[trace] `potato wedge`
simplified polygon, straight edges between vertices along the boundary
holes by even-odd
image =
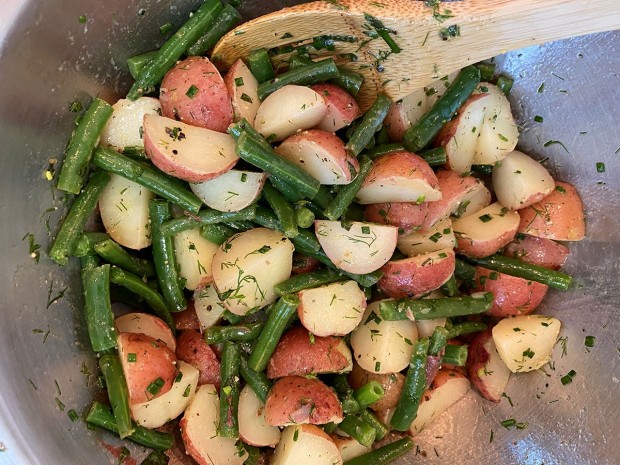
[[[505,248],[504,253],[507,256],[517,258],[525,262],[554,270],[558,270],[565,262],[568,256],[568,247],[548,239],[521,234],[517,234],[517,237]]]
[[[331,438],[340,452],[343,463],[364,454],[370,452],[373,448],[370,446],[365,446],[361,445],[358,441],[350,437],[343,437],[336,434],[332,434]]]
[[[376,381],[381,384],[384,390],[384,396],[376,402],[368,407],[373,410],[378,411],[396,407],[396,406],[401,395],[403,386],[405,381],[405,376],[399,372],[382,374],[374,373],[364,369],[355,362],[351,373],[349,373],[348,378],[350,385],[353,389],[358,389],[365,385],[371,381]]]
[[[161,116],[147,114],[144,118],[144,142],[147,155],[160,170],[174,177],[190,182],[200,182],[210,180],[230,170],[238,161],[238,157],[235,152],[235,141],[230,135],[203,128],[193,126]]]
[[[436,224],[434,228],[426,232],[414,231],[408,234],[399,236],[397,244],[397,248],[404,254],[410,257],[417,255],[433,252],[445,248],[454,248],[456,245],[456,240],[452,226],[452,221],[448,218],[441,222]]]
[[[334,132],[350,125],[360,114],[360,110],[355,98],[346,91],[337,85],[326,83],[311,85],[310,88],[321,95],[324,99],[327,107],[325,115],[315,128],[330,132]]]
[[[348,229],[344,228],[340,221],[317,220],[314,225],[317,238],[326,254],[338,268],[348,272],[360,274],[369,273],[378,269],[388,261],[396,248],[398,229],[392,226],[386,226],[360,222],[353,222]]]
[[[200,235],[200,228],[183,231],[174,235],[173,238],[175,254],[181,278],[185,279],[185,288],[193,291],[209,283],[213,280],[212,271],[212,264],[213,258],[219,246],[207,240]]]
[[[500,402],[502,396],[508,383],[511,372],[506,366],[500,357],[496,349],[492,336],[492,331],[489,329],[477,335],[470,344],[468,352],[467,365],[468,376],[472,384],[485,399],[495,402]]]
[[[200,322],[197,316],[193,300],[189,300],[188,304],[186,309],[180,312],[175,312],[172,314],[175,325],[175,329],[179,331],[191,329],[192,330],[200,331]]]
[[[363,290],[361,290],[356,282],[351,280],[334,283],[320,287],[303,290],[299,293],[300,304],[298,308],[298,314],[301,322],[309,331],[318,336],[344,336],[354,330],[362,319],[366,308],[366,298]]]
[[[278,443],[280,439],[280,430],[276,427],[268,425],[265,418],[265,406],[248,384],[241,391],[239,396],[238,413],[239,432],[240,438],[243,442],[257,447],[275,447]]]
[[[342,465],[343,461],[341,456],[339,450],[330,437],[318,426],[302,424],[289,426],[283,430],[280,441],[271,460],[271,465],[300,465],[306,463],[316,465]]]
[[[265,173],[259,172],[241,171],[232,169],[215,178],[204,182],[190,184],[191,190],[209,207],[219,211],[230,212],[238,211],[254,203],[260,195],[267,176]]]
[[[177,339],[176,358],[191,365],[198,370],[199,374],[198,385],[212,384],[219,389],[220,381],[220,363],[216,355],[198,331],[191,330],[181,331]]]
[[[244,118],[253,126],[260,103],[257,92],[259,83],[249,69],[240,58],[231,67],[228,72],[224,77],[224,82],[231,99],[232,106],[235,122]]]
[[[216,325],[221,321],[223,314],[226,309],[223,302],[220,299],[214,285],[211,284],[195,290],[193,297],[193,301],[196,314],[199,321],[201,332],[205,329]]]
[[[384,124],[387,127],[390,140],[397,142],[402,141],[405,131],[419,120],[422,115],[427,111],[427,97],[425,89],[420,89],[397,101],[392,104],[385,119]]]
[[[159,100],[151,97],[141,97],[134,101],[127,99],[119,99],[113,106],[114,111],[104,127],[100,136],[100,144],[112,147],[119,151],[123,151],[126,148],[143,148],[144,144],[142,133],[143,119],[145,114],[159,115],[161,111],[161,106]]]
[[[176,342],[169,326],[161,319],[153,315],[144,313],[133,312],[124,315],[115,319],[115,327],[119,333],[133,333],[144,334],[151,337],[156,340],[162,342],[172,351],[176,351]]]
[[[437,318],[439,319],[420,320],[416,320],[416,324],[418,331],[418,337],[421,338],[426,337],[430,337],[434,331],[437,326],[445,327],[447,319],[445,318]]]
[[[420,204],[412,203],[407,203],[393,202],[391,203],[384,203],[370,204],[365,206],[364,215],[366,221],[395,226],[399,227],[399,234],[407,234],[411,232],[419,230],[425,222],[429,207],[430,202],[424,202]]]

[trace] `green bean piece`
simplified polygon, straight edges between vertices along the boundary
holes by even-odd
[[[378,145],[369,150],[365,151],[364,155],[372,160],[375,160],[387,154],[400,151],[405,151],[404,145],[401,143],[390,143],[388,144]]]
[[[142,147],[132,146],[134,147],[125,147],[121,153],[134,160],[142,162],[148,162],[149,159],[144,148]]]
[[[226,340],[223,347],[221,359],[221,375],[220,398],[220,418],[218,432],[219,436],[230,438],[238,438],[239,434],[238,423],[239,381],[238,383],[240,362],[240,347],[236,344]]]
[[[469,281],[473,281],[475,277],[476,272],[475,267],[464,261],[456,257],[455,264],[455,270],[454,274],[456,278],[463,280]]]
[[[380,129],[392,103],[391,99],[384,94],[380,93],[371,107],[365,113],[359,125],[355,130],[346,145],[347,151],[354,156],[358,156],[372,139],[376,131]]]
[[[243,443],[241,443],[246,453],[247,451],[247,459],[246,457],[242,465],[259,465],[261,462],[261,457],[262,457],[260,448]]]
[[[344,279],[340,273],[331,269],[321,269],[312,272],[296,275],[274,286],[274,290],[279,297],[286,294],[293,294],[305,289],[313,288],[333,283]]]
[[[201,56],[214,47],[218,40],[222,37],[235,26],[241,22],[241,15],[234,7],[229,4],[225,4],[222,10],[216,17],[214,22],[204,35],[198,39],[195,43],[188,48],[186,52],[187,56]]]
[[[353,415],[360,412],[360,406],[354,395],[354,391],[350,386],[346,375],[340,374],[334,377],[331,384],[337,393],[343,409],[343,413],[347,415],[349,414]]]
[[[114,323],[114,315],[112,311],[109,291],[110,277],[110,265],[94,266],[85,264],[81,272],[81,276],[84,294],[84,308],[87,327],[91,344],[93,351],[98,352],[116,347],[117,345],[117,332]]]
[[[213,224],[203,225],[200,231],[200,235],[205,239],[217,245],[221,245],[222,244],[237,232],[224,224],[215,223],[217,224]]]
[[[104,355],[99,360],[99,366],[105,380],[108,395],[116,423],[119,435],[121,439],[129,436],[135,431],[132,423],[129,405],[129,394],[120,359],[117,355]]]
[[[107,262],[140,276],[149,278],[155,276],[155,271],[152,262],[148,260],[135,257],[129,253],[117,243],[111,239],[106,239],[96,243],[94,246],[96,253]]]
[[[149,312],[152,311],[143,298],[136,294],[121,286],[116,285],[112,283],[110,287],[110,298],[112,303],[121,303],[126,305],[137,311]],[[90,258],[89,256],[84,258]]]
[[[472,165],[471,169],[472,171],[483,175],[490,176],[492,175],[493,167],[493,165]]]
[[[441,326],[437,326],[434,330],[430,337],[429,342],[428,355],[436,357],[445,347],[447,343],[449,332],[447,329]]]
[[[251,72],[260,84],[274,78],[275,74],[271,60],[266,49],[262,48],[249,52],[247,60],[248,66]]]
[[[475,65],[480,71],[480,80],[484,82],[492,82],[494,77],[496,65],[494,63],[486,62],[480,62]]]
[[[451,326],[448,330],[448,334],[447,339],[449,340],[459,336],[484,331],[488,328],[487,324],[480,322],[463,322]]]
[[[67,265],[69,257],[73,251],[87,221],[94,209],[101,193],[111,178],[107,173],[100,171],[94,174],[82,192],[75,200],[61,226],[59,231],[49,252],[49,257],[60,265]]]
[[[256,228],[255,224],[251,221],[234,221],[232,222],[228,222],[222,223],[226,226],[235,231],[235,233],[242,232],[244,232]]]
[[[331,186],[321,185],[318,192],[312,200],[313,203],[320,207],[324,209],[333,201],[333,196],[329,187]]]
[[[510,93],[514,83],[513,79],[503,75],[500,75],[497,80],[496,83],[497,86],[507,97]]]
[[[82,270],[91,270],[99,266],[100,266],[100,261],[98,257],[99,256],[91,255],[87,255],[85,256],[80,258],[81,271]]]
[[[290,70],[260,84],[257,91],[259,99],[262,101],[268,96],[277,90],[287,85],[308,85],[322,82],[339,77],[339,72],[333,59],[326,59],[319,62],[314,62],[304,67],[290,69]]]
[[[428,112],[421,117],[419,121],[410,127],[405,133],[403,138],[403,142],[408,151],[416,152],[427,146],[430,141],[436,136],[444,124],[451,120],[457,111],[473,92],[480,81],[480,72],[478,68],[470,65],[462,69],[458,76]]]
[[[453,297],[457,295],[458,293],[458,287],[455,276],[453,274],[446,283],[443,284],[440,288],[441,292],[448,297]]]
[[[506,274],[541,283],[560,290],[568,290],[571,284],[572,277],[564,273],[524,262],[518,259],[497,255],[492,255],[484,258],[467,258],[468,261],[475,265],[483,267]]]
[[[375,440],[376,434],[375,428],[369,424],[354,415],[348,415],[345,416],[342,422],[338,424],[338,429],[339,429],[354,439],[360,444],[367,447],[371,446]]]
[[[298,227],[303,228],[309,228],[314,224],[315,216],[314,212],[307,207],[303,206],[295,209],[295,217]]]
[[[190,46],[197,42],[204,33],[213,26],[216,18],[222,10],[222,3],[218,0],[205,0],[198,9],[175,34],[166,41],[158,51],[157,55],[143,67],[127,95],[127,99],[134,100],[155,90],[155,86],[159,84],[164,76]]]
[[[253,341],[258,337],[264,326],[264,323],[257,322],[255,323],[250,323],[234,326],[215,326],[205,329],[204,336],[205,340],[209,345],[222,343],[226,341],[231,341],[235,342],[244,341]]]
[[[424,159],[429,165],[433,167],[442,166],[446,164],[447,160],[447,155],[444,147],[438,147],[426,150],[418,152],[418,155]]]
[[[364,155],[360,160],[360,169],[353,181],[346,185],[342,186],[333,200],[327,207],[324,212],[324,215],[329,219],[335,221],[341,217],[353,201],[363,182],[370,172],[373,166],[373,164],[371,160]]]
[[[169,461],[169,457],[161,451],[151,451],[139,465],[167,465]]]
[[[174,249],[173,238],[164,236],[161,230],[164,223],[170,220],[171,215],[169,206],[167,202],[159,200],[151,200],[149,204],[149,214],[151,226],[152,248],[153,259],[158,280],[164,300],[169,311],[176,312],[184,310],[187,305],[181,284]]]
[[[111,238],[107,233],[93,232],[88,232],[86,233],[82,233],[78,238],[72,251],[72,255],[76,257],[81,257],[97,255],[94,249],[94,245],[98,242]]]
[[[196,195],[187,188],[186,184],[179,180],[166,175],[151,165],[133,160],[108,148],[103,147],[99,147],[95,152],[93,156],[93,164],[106,171],[117,174],[125,178],[137,183],[185,210],[195,214],[198,212],[203,203]]]
[[[329,83],[337,85],[345,90],[354,96],[357,95],[364,81],[364,77],[360,74],[341,66],[337,66],[339,76],[328,81]],[[289,61],[289,69],[299,68],[314,63],[311,59],[297,55],[292,55]]]
[[[409,437],[405,437],[403,438],[381,447],[344,462],[344,465],[384,465],[391,462],[404,455],[408,452],[413,449],[413,440]]]
[[[175,324],[165,300],[159,292],[148,284],[139,276],[117,267],[112,267],[110,271],[110,281],[115,284],[124,288],[138,296],[142,297],[149,307],[158,317],[168,324],[174,334],[175,330]]]
[[[244,131],[237,141],[236,151],[240,158],[253,165],[269,173],[287,180],[287,183],[294,187],[304,196],[311,199],[316,195],[320,186],[319,181],[295,164],[281,157],[275,153],[271,147],[267,148],[266,146]]]
[[[248,359],[242,354],[240,361],[240,372],[241,376],[254,392],[260,400],[264,403],[266,402],[267,395],[271,386],[271,382],[262,371],[255,371],[248,366]]]
[[[286,182],[286,181],[276,176],[269,176],[269,183],[283,195],[285,199],[292,203],[295,203],[303,200],[305,198],[296,190],[297,189]]]
[[[92,153],[97,144],[100,133],[113,112],[112,106],[99,98],[95,98],[81,119],[79,124],[72,136],[68,145],[58,181],[57,188],[63,191],[78,195],[82,188],[87,172]]]
[[[323,430],[325,433],[330,434],[334,433],[338,428],[338,424],[337,424],[333,422],[329,422],[320,426]]]
[[[145,428],[137,425],[133,425],[134,431],[127,438],[139,444],[160,451],[165,451],[171,448],[174,443],[174,438],[171,434]],[[109,407],[99,402],[94,402],[85,418],[85,420],[88,424],[103,428],[118,434],[119,432],[116,420]]]
[[[445,351],[442,360],[442,364],[449,364],[457,366],[465,366],[467,361],[468,351],[468,345],[459,345],[449,344],[445,347]]]
[[[354,391],[354,396],[358,403],[361,409],[365,409],[365,408],[381,399],[385,393],[383,386],[379,382],[375,381],[370,381],[363,386]]]
[[[255,371],[263,371],[266,367],[270,358],[286,327],[296,313],[299,302],[298,296],[290,295],[283,295],[277,302],[275,306],[270,313],[267,321],[248,360],[248,366]]]
[[[487,311],[491,308],[493,301],[493,295],[490,293],[481,293],[480,295],[472,296],[466,296],[454,298],[418,299],[403,299],[387,301],[382,301],[379,306],[382,319],[389,321],[395,321],[408,319],[417,320],[425,320],[477,314]]]
[[[392,416],[391,423],[392,427],[399,431],[407,431],[416,417],[419,405],[424,391],[426,387],[426,365],[429,342],[429,338],[421,338],[414,343],[414,348],[400,398]]]
[[[136,79],[144,67],[157,56],[158,52],[157,50],[147,52],[133,56],[127,59],[127,65],[130,73],[133,78]]]
[[[384,438],[389,432],[388,427],[382,422],[371,412],[367,408],[359,413],[359,417],[364,421],[372,426],[375,430],[375,436],[376,440],[380,440]]]
[[[238,211],[228,212],[223,212],[209,208],[205,208],[199,211],[197,215],[190,215],[170,220],[163,224],[161,228],[162,234],[166,237],[172,236],[184,231],[198,228],[204,225],[214,224],[226,222],[237,221],[252,220],[255,215],[256,205],[251,205]]]
[[[263,187],[262,195],[277,216],[286,237],[291,238],[295,237],[299,234],[296,219],[295,212],[292,206],[274,187],[269,184],[265,184]]]

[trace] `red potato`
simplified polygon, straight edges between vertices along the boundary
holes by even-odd
[[[231,67],[228,72],[224,77],[224,82],[231,99],[233,113],[235,122],[244,118],[253,126],[260,103],[257,91],[259,83],[249,69],[240,58]]]
[[[327,83],[311,85],[311,89],[318,93],[324,98],[327,108],[326,112],[322,120],[318,124],[316,128],[330,132],[334,132],[350,125],[360,114],[360,109],[354,97],[337,85]]]
[[[207,129],[193,126],[160,116],[147,114],[144,118],[144,140],[146,153],[155,166],[167,174],[189,182],[200,182],[212,179],[231,169],[238,162],[238,157],[235,152],[235,141],[231,136]]]
[[[175,329],[178,331],[187,330],[191,330],[200,331],[200,322],[197,316],[193,300],[189,300],[187,303],[187,308],[180,312],[175,312],[171,314],[175,323]],[[176,347],[176,341],[175,344]]]
[[[428,231],[434,228],[440,223],[453,215],[460,218],[464,218],[477,212],[488,206],[491,201],[491,193],[480,180],[471,176],[464,176],[454,171],[449,171],[441,170],[436,172],[439,188],[442,194],[442,199],[429,203],[428,211],[425,221],[422,226],[422,231]]]
[[[427,232],[415,231],[408,234],[399,236],[398,240],[397,247],[402,253],[410,257],[417,255],[436,251],[441,249],[448,248],[453,249],[456,245],[456,240],[450,219],[445,220],[436,224],[436,226]]]
[[[193,304],[197,318],[199,322],[199,327],[194,329],[198,329],[202,332],[205,329],[216,325],[221,321],[223,314],[226,309],[223,302],[220,299],[214,286],[212,285],[208,285],[196,290],[193,295]]]
[[[327,106],[324,99],[320,94],[305,86],[286,85],[269,95],[261,104],[258,110],[255,121],[255,129],[265,137],[271,140],[281,141],[301,130],[310,129],[320,123],[327,111]]]
[[[174,250],[181,278],[185,279],[185,288],[193,291],[213,281],[212,268],[212,264],[213,258],[219,246],[207,240],[200,235],[200,228],[196,228],[180,232],[173,236]]]
[[[468,348],[467,367],[468,376],[471,382],[481,395],[486,399],[495,402],[500,402],[511,373],[499,356],[494,343],[491,328],[477,335]]]
[[[348,272],[360,274],[369,273],[378,269],[390,259],[396,247],[398,232],[397,227],[379,225],[371,223],[353,222],[348,225],[348,229],[343,227],[341,221],[316,220],[315,225],[315,231],[317,238],[325,253],[338,268]]]
[[[205,57],[197,57],[193,56],[179,62],[164,76],[160,89],[160,98],[163,116],[192,125],[224,133],[233,120],[233,111],[230,97],[223,79],[215,66]]]
[[[122,151],[127,147],[137,147],[139,148],[144,146],[142,135],[143,118],[145,114],[160,114],[161,110],[160,102],[156,99],[151,97],[141,97],[134,101],[127,99],[119,99],[113,106],[113,113],[102,130],[100,137],[100,144],[114,147],[117,151]]]
[[[420,89],[392,104],[385,119],[384,124],[387,128],[390,140],[397,142],[402,141],[403,136],[406,131],[412,124],[416,123],[427,110],[427,97],[425,89]]]
[[[295,252],[293,256],[293,261],[292,274],[295,275],[308,273],[317,270],[321,264],[318,260],[313,257],[308,256]]]
[[[290,136],[277,147],[276,152],[283,158],[297,165],[318,180],[323,185],[341,185],[350,183],[360,169],[357,159],[347,154],[344,143],[340,138],[333,133],[317,129],[312,129]]]
[[[520,315],[526,315],[531,313],[539,306],[547,292],[549,286],[534,281],[530,281],[519,277],[512,276],[480,267],[476,267],[476,274],[475,278],[476,286],[474,291],[492,292],[493,296],[493,304],[491,308],[487,313],[493,316],[501,318]]]
[[[213,384],[219,389],[220,379],[220,362],[211,348],[205,341],[199,332],[191,330],[187,330],[180,333],[177,339],[177,345],[176,354],[177,358],[195,367],[199,372],[199,376],[198,385]]]
[[[274,351],[269,361],[266,372],[268,378],[272,379],[295,375],[302,376],[314,374],[349,372],[352,368],[352,357],[349,349],[342,339],[330,336],[326,337],[314,336],[302,327],[294,327],[283,334]]]
[[[356,196],[360,204],[367,204],[393,202],[405,202],[420,203],[434,201],[441,199],[442,195],[439,189],[437,178],[429,164],[417,155],[406,151],[388,153],[376,160],[373,167],[363,183]]]
[[[147,335],[131,333],[119,333],[118,338],[118,348],[123,370],[128,388],[130,405],[142,403],[156,398],[171,390],[177,371],[175,354],[166,345]],[[162,386],[158,389],[157,384]]]
[[[365,206],[364,216],[366,221],[382,224],[388,224],[399,228],[399,234],[407,234],[421,228],[426,218],[429,206],[429,202],[419,203],[421,204],[402,202],[395,202],[391,203],[384,203],[370,204]]]
[[[303,464],[322,465],[342,465],[343,461],[339,450],[330,437],[320,428],[313,425],[304,424],[288,426],[283,430],[280,441],[270,462],[271,465],[299,465]]]
[[[241,171],[232,169],[215,178],[204,182],[190,184],[191,189],[207,206],[220,211],[229,212],[238,211],[254,203],[260,195],[267,177],[266,173],[259,172]]]
[[[384,390],[384,396],[376,402],[368,407],[376,411],[388,409],[396,407],[402,391],[405,380],[405,376],[398,372],[392,373],[379,374],[368,371],[364,369],[356,363],[355,363],[351,372],[348,376],[349,384],[354,389],[358,389],[371,381],[376,381],[380,383]]]
[[[366,308],[366,297],[364,291],[360,289],[356,282],[351,280],[338,282],[319,287],[299,291],[300,304],[298,308],[298,314],[301,322],[309,331],[318,336],[344,336],[354,330],[362,319]]]
[[[239,434],[244,443],[259,447],[275,447],[278,443],[280,439],[280,430],[276,427],[268,425],[265,418],[265,406],[248,384],[241,390],[239,397],[238,412]]]
[[[501,249],[513,240],[519,225],[519,214],[502,206],[499,202],[496,202],[472,215],[462,218],[454,219],[452,224],[457,241],[457,250],[462,254],[474,258],[481,258],[489,256]]]
[[[164,343],[171,351],[175,351],[176,347],[176,342],[169,326],[164,321],[157,317],[149,314],[133,312],[122,316],[115,319],[115,327],[119,333],[134,333],[147,335],[160,342]]]
[[[552,240],[567,241],[581,241],[585,236],[585,215],[583,206],[580,196],[573,185],[557,181],[555,189],[541,201],[523,209],[519,210],[520,222],[517,232]]]
[[[332,442],[334,442],[340,453],[343,463],[364,454],[369,452],[372,450],[372,446],[366,446],[362,445],[356,440],[350,437],[342,437],[335,433],[331,435]]]
[[[311,424],[340,423],[343,418],[342,407],[335,392],[329,387],[319,380],[314,378],[307,378],[299,376],[288,376],[278,380],[270,389],[265,406],[267,424],[274,426],[285,426],[293,424],[309,423]]]
[[[455,267],[455,255],[453,249],[441,249],[441,250],[400,260],[390,261],[380,269],[385,273],[378,283],[379,289],[390,297],[397,299],[405,297],[417,297],[439,288],[453,275]]]
[[[525,262],[550,269],[557,270],[565,263],[569,252],[567,247],[551,240],[527,235],[518,234],[516,238],[504,249],[504,255],[511,257],[517,258]]]

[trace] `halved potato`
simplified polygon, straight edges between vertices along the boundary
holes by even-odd
[[[492,337],[492,331],[489,329],[477,335],[471,343],[469,347],[467,361],[467,367],[469,379],[483,397],[488,400],[495,402],[499,402],[504,392],[510,377],[511,372],[499,356]]]
[[[303,424],[288,426],[283,430],[280,441],[271,460],[271,465],[299,465],[303,464],[322,465],[342,465],[343,461],[341,456],[339,450],[330,437],[319,427],[312,425]]]
[[[525,262],[551,269],[558,270],[565,262],[569,252],[567,247],[561,244],[548,239],[521,234],[517,234],[517,237],[505,248],[504,253],[507,256],[517,258]]]
[[[231,212],[238,211],[254,203],[260,195],[267,176],[265,173],[259,172],[241,171],[232,169],[213,179],[198,183],[191,183],[190,188],[206,205],[216,210],[227,212]]]
[[[366,299],[364,291],[360,289],[357,283],[351,280],[329,284],[324,286],[299,291],[300,304],[298,308],[298,314],[301,322],[309,331],[318,336],[343,336],[354,330],[362,319],[366,308]]]
[[[116,328],[119,333],[135,333],[144,334],[164,343],[172,351],[176,351],[176,342],[169,326],[161,319],[153,315],[144,313],[133,312],[124,315],[115,319],[115,324]]]
[[[290,276],[292,267],[293,245],[281,232],[265,228],[255,228],[233,236],[221,246],[214,256],[212,266],[214,282],[219,294],[227,309],[236,314],[243,315],[256,308],[263,308],[276,300],[277,296],[273,287]]]
[[[390,259],[396,247],[398,232],[397,227],[358,222],[353,222],[345,228],[340,221],[316,220],[315,225],[315,232],[318,240],[326,254],[338,268],[348,272],[360,274],[369,273],[378,269]]]
[[[498,202],[496,202],[472,215],[462,218],[454,219],[452,224],[457,241],[457,250],[464,255],[475,258],[482,258],[493,254],[513,240],[519,225],[519,213],[508,209]]]
[[[156,166],[165,173],[189,182],[200,182],[215,178],[232,168],[238,162],[238,157],[235,152],[235,141],[230,135],[199,127],[194,126],[161,116],[147,114],[144,118],[144,142],[147,155]]]
[[[213,280],[212,271],[212,264],[213,258],[219,246],[207,240],[200,235],[200,228],[181,231],[173,236],[175,254],[181,278],[185,279],[185,288],[193,291],[204,285],[209,283]]]
[[[439,319],[420,320],[416,320],[416,324],[418,331],[418,338],[426,337],[430,337],[434,331],[437,326],[445,327],[447,319],[445,318],[437,318]]]
[[[311,85],[310,88],[321,95],[326,103],[327,109],[323,118],[315,128],[331,132],[335,132],[338,130],[350,125],[360,114],[360,110],[355,98],[346,91],[337,85],[326,83]]]
[[[240,58],[231,67],[228,72],[224,77],[224,82],[231,98],[232,107],[234,115],[234,120],[237,121],[244,118],[253,126],[260,103],[257,92],[259,83],[249,69]]]
[[[332,434],[331,438],[340,452],[343,462],[345,462],[364,454],[369,452],[372,450],[372,446],[366,446],[362,445],[356,440],[350,437],[343,437],[336,434]]]
[[[389,202],[407,202],[420,203],[439,200],[442,195],[438,187],[438,181],[433,171],[426,161],[414,153],[403,151],[399,152],[392,152],[377,159],[372,169],[366,178],[356,196],[360,204],[384,203]]]
[[[382,374],[374,373],[364,369],[359,364],[354,363],[351,373],[349,373],[348,378],[350,385],[354,389],[358,389],[365,385],[371,381],[376,381],[381,384],[384,390],[384,396],[374,403],[370,404],[369,408],[376,411],[392,408],[396,406],[401,395],[403,386],[405,381],[405,376],[399,372]]]
[[[225,305],[220,299],[214,285],[211,284],[195,290],[193,295],[193,299],[195,311],[200,324],[200,330],[203,331],[207,328],[217,325],[221,321],[223,314],[226,309]]]
[[[385,119],[384,124],[387,127],[390,140],[400,142],[406,130],[419,120],[422,115],[428,110],[426,90],[422,88],[406,96],[392,104]]]
[[[370,204],[365,206],[364,216],[366,221],[382,224],[387,224],[399,227],[399,234],[407,234],[413,231],[419,230],[423,225],[426,219],[430,202],[424,202],[420,204],[404,202],[393,202],[389,203],[384,203]]]
[[[178,331],[186,330],[189,329],[199,331],[200,329],[200,322],[197,316],[193,300],[190,300],[186,303],[188,304],[186,309],[180,312],[174,312],[172,315],[175,325],[175,329]]]
[[[127,99],[119,99],[113,106],[113,113],[104,127],[100,135],[100,144],[110,146],[122,152],[125,148],[136,147],[140,148],[144,147],[144,143],[142,135],[142,128],[144,115],[149,114],[158,115],[161,111],[161,106],[158,99],[150,97],[141,97],[134,101]]]
[[[402,253],[410,257],[435,251],[446,248],[454,248],[456,245],[456,240],[452,226],[452,221],[448,218],[438,224],[433,228],[427,232],[415,231],[408,234],[399,236],[397,246]]]
[[[241,391],[239,397],[238,412],[239,434],[240,438],[246,443],[258,447],[275,447],[278,443],[280,439],[280,430],[276,427],[267,424],[265,418],[265,406],[248,384]]]
[[[219,388],[221,377],[220,371],[221,369],[220,363],[215,353],[198,331],[192,330],[185,330],[180,333],[177,339],[176,355],[178,360],[181,360],[191,365],[198,370],[199,374],[198,385],[212,384]]]

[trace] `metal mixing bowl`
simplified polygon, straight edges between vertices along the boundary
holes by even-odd
[[[116,462],[100,445],[100,440],[115,442],[107,433],[89,431],[82,421],[72,422],[67,413],[73,408],[80,415],[95,393],[96,362],[89,350],[81,312],[82,299],[75,262],[61,270],[46,257],[51,235],[66,206],[44,175],[50,160],[61,156],[76,115],[67,109],[76,99],[86,104],[92,94],[112,100],[129,87],[124,61],[129,55],[152,49],[162,42],[158,27],[170,21],[178,26],[197,2],[150,0],[128,1],[65,0],[47,1],[0,0],[0,157],[1,162],[0,241],[2,249],[0,299],[0,464],[32,465],[103,464]],[[576,183],[587,208],[588,238],[572,246],[566,270],[575,276],[578,285],[569,292],[550,291],[540,311],[562,319],[566,354],[558,343],[552,367],[531,374],[514,376],[507,389],[514,407],[505,399],[495,406],[472,392],[416,439],[418,456],[405,458],[398,463],[525,464],[620,464],[620,443],[615,423],[620,415],[620,314],[620,131],[620,32],[596,35],[514,52],[498,59],[499,67],[517,79],[511,98],[522,132],[520,148],[545,162],[556,178]],[[285,2],[248,1],[243,11],[256,14],[283,6]],[[528,424],[524,430],[506,430],[499,422],[511,418]],[[29,253],[29,232],[41,247],[39,264]],[[559,379],[572,369],[577,373],[572,383],[563,387]],[[593,348],[586,349],[583,339],[589,335],[597,337]],[[606,164],[605,173],[597,172],[597,161]],[[543,123],[534,122],[534,115],[544,116]],[[77,18],[86,15],[85,24]]]

